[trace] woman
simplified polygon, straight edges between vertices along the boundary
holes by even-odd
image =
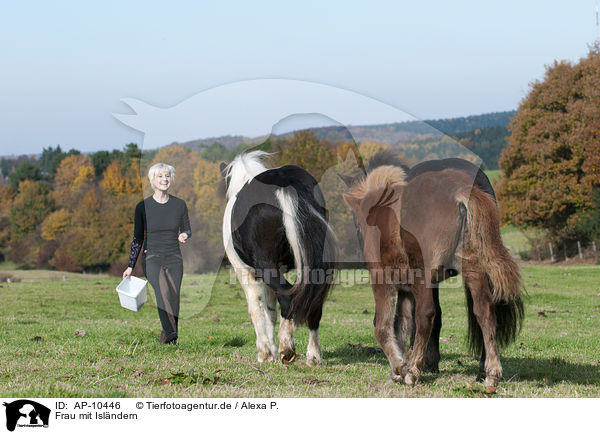
[[[176,345],[178,337],[177,330],[179,310],[180,290],[183,271],[182,257],[178,241],[184,244],[191,235],[187,206],[183,200],[167,193],[175,177],[175,168],[161,162],[150,167],[148,174],[154,194],[142,201],[136,206],[135,215],[134,235],[132,240],[128,267],[123,274],[123,278],[129,278],[131,274],[143,245],[142,262],[143,271],[155,292],[158,312],[162,327],[160,343]]]

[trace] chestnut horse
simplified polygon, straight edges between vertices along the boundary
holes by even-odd
[[[405,181],[409,182],[415,177],[426,172],[435,172],[447,169],[454,169],[463,172],[471,177],[478,188],[491,196],[495,202],[496,198],[491,182],[480,167],[467,160],[456,158],[448,158],[440,160],[428,160],[411,167],[397,152],[387,149],[378,152],[370,158],[361,173],[353,176],[337,173],[340,178],[349,189],[361,181],[369,173],[381,166],[393,166],[403,169],[406,175]],[[439,340],[442,324],[442,311],[439,301],[439,291],[437,285],[431,289],[436,310],[433,326],[426,350],[423,369],[427,372],[439,372],[439,362],[440,358],[439,347]],[[480,371],[478,378],[485,375],[483,366],[485,359],[485,350],[483,349],[480,360]],[[396,327],[402,322],[401,311],[397,311],[395,322]],[[401,299],[407,295],[400,290],[398,306],[402,303]],[[362,246],[362,237],[357,226],[357,238]],[[456,270],[448,270],[449,275],[455,275]],[[356,226],[356,219],[353,212],[354,221]],[[412,328],[414,333],[414,321]],[[414,340],[414,335],[410,337]],[[375,318],[373,324],[375,325]]]
[[[469,319],[469,340],[473,351],[486,351],[481,368],[485,376],[485,386],[488,393],[495,393],[502,371],[497,347],[507,345],[515,339],[523,319],[522,283],[519,269],[502,242],[499,229],[499,214],[494,199],[473,185],[473,178],[458,170],[449,169],[419,174],[407,183],[404,169],[392,166],[381,166],[371,172],[344,196],[344,200],[354,212],[364,240],[363,248],[365,260],[370,271],[376,306],[375,335],[391,366],[391,376],[394,381],[414,384],[418,381],[423,365],[424,354],[436,313],[431,290],[449,275],[448,270],[455,270],[463,274]],[[415,336],[412,350],[408,351],[407,343],[411,333],[414,313]],[[395,331],[394,320],[396,310],[402,322]],[[396,306],[396,294],[401,295]]]

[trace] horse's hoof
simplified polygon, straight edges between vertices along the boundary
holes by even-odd
[[[394,382],[399,383],[403,383],[406,375],[408,371],[408,366],[404,363],[400,363],[391,368],[391,378]]]
[[[439,366],[437,362],[428,364],[427,361],[424,365],[423,370],[425,372],[435,373],[439,373]]]
[[[274,359],[270,353],[268,352],[259,352],[257,358],[259,363],[262,363],[270,361],[274,361]]]
[[[404,382],[406,385],[413,386],[417,384],[418,380],[418,376],[414,375],[412,372],[408,372],[405,376],[404,378]]]
[[[391,380],[396,383],[401,384],[404,382],[404,376],[402,375],[396,374],[392,374],[391,376]]]
[[[318,357],[314,356],[312,357],[308,357],[306,361],[306,365],[311,366],[319,366],[321,363],[321,359]]]
[[[288,352],[284,352],[280,353],[280,358],[282,363],[285,364],[289,364],[293,363],[296,357],[296,353],[292,351],[286,351]]]
[[[435,373],[439,373],[439,363],[440,359],[439,350],[436,354],[433,350],[429,350],[425,355],[424,362],[423,371],[428,372]]]
[[[491,376],[488,375],[485,379],[485,383],[482,384],[485,388],[485,392],[489,395],[495,394],[497,389],[498,391],[498,381],[501,380],[497,377]]]

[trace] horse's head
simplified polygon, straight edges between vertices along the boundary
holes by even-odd
[[[380,263],[389,254],[389,250],[398,243],[400,225],[399,214],[401,194],[401,188],[385,186],[367,192],[363,198],[347,194],[343,195],[344,200],[355,215],[355,220],[363,242],[363,251],[365,260],[368,264]]]
[[[363,252],[366,256],[366,243],[364,236],[366,229],[364,225],[378,227],[378,221],[382,224],[384,220],[395,221],[396,217],[379,220],[381,214],[389,213],[391,205],[397,201],[400,192],[405,184],[406,172],[404,167],[393,165],[376,165],[381,163],[379,155],[385,156],[389,153],[379,153],[369,161],[367,165],[370,169],[367,175],[360,173],[352,176],[337,174],[349,189],[349,193],[344,195],[344,199],[352,212],[354,223],[357,229],[357,238],[363,247]],[[359,209],[363,209],[364,215],[360,218],[358,217]],[[360,221],[363,223],[362,228]]]

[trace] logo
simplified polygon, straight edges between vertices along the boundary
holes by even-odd
[[[6,408],[6,426],[9,431],[14,431],[16,427],[48,427],[50,414],[51,410],[43,405],[31,400],[22,399],[8,403],[2,403]]]

